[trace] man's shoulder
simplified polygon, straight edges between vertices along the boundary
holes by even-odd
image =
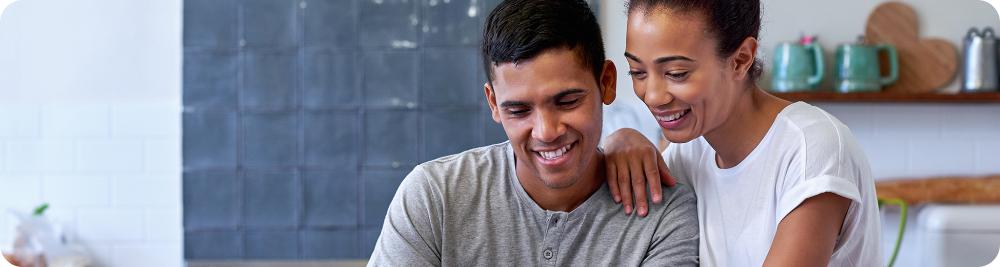
[[[454,154],[444,156],[419,164],[425,167],[448,167],[470,161],[476,162],[485,161],[493,161],[500,160],[505,157],[509,146],[509,141],[505,142],[473,148]]]
[[[663,200],[659,203],[650,203],[648,216],[640,218],[641,223],[653,225],[668,221],[672,218],[689,216],[692,217],[697,217],[696,198],[694,191],[690,185],[683,183],[678,183],[673,187],[662,186]],[[618,220],[627,221],[631,221],[630,216],[625,215],[622,204],[615,202],[607,191],[607,186],[605,186],[594,194],[608,195],[606,196],[599,196],[598,203],[598,209],[602,209],[601,215],[603,219],[615,221]]]
[[[474,148],[455,154],[444,156],[419,164],[416,169],[419,169],[428,175],[441,179],[458,175],[467,175],[471,173],[480,173],[493,170],[495,168],[506,168],[509,163],[507,157],[509,142],[495,144]]]
[[[472,189],[479,188],[474,184],[489,182],[497,175],[503,174],[508,165],[508,142],[474,148],[455,154],[445,156],[419,164],[413,169],[400,186],[399,190],[409,190],[434,188],[439,189]]]
[[[688,184],[680,182],[671,187],[664,186],[662,187],[663,197],[663,202],[660,204],[654,204],[650,206],[651,212],[658,210],[662,216],[697,216],[696,211],[696,197],[693,188]]]

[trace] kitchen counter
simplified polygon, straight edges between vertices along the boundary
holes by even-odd
[[[367,261],[363,260],[338,260],[316,261],[278,261],[256,260],[236,261],[238,260],[221,260],[217,261],[205,260],[198,260],[196,261],[188,261],[186,266],[191,267],[361,267],[366,266]]]

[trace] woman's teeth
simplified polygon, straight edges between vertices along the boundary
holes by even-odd
[[[657,120],[669,122],[674,121],[678,119],[687,114],[690,110],[691,109],[686,109],[686,110],[671,115],[663,116],[655,116]]]
[[[551,151],[538,151],[537,153],[543,157],[544,159],[549,160],[557,158],[562,156],[570,149],[572,144],[570,144],[561,148]]]

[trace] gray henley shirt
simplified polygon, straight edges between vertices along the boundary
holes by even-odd
[[[640,266],[696,266],[698,262],[698,227],[696,199],[691,188],[682,184],[664,189],[664,203],[651,205],[647,218],[624,214],[621,205],[612,200],[606,184],[571,212],[544,210],[531,199],[516,178],[514,154],[508,141],[467,151],[420,164],[404,179],[391,202],[379,237],[368,266]]]

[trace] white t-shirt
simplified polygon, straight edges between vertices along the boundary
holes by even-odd
[[[747,157],[735,167],[722,169],[717,166],[715,151],[703,137],[684,143],[670,144],[663,155],[673,176],[693,186],[696,194],[700,226],[700,258],[702,266],[761,266],[765,260],[778,225],[784,217],[806,199],[828,191],[852,200],[851,204],[838,238],[829,266],[882,266],[879,217],[873,179],[867,159],[848,128],[833,116],[818,108],[798,101],[786,107],[778,115],[763,139]]]

